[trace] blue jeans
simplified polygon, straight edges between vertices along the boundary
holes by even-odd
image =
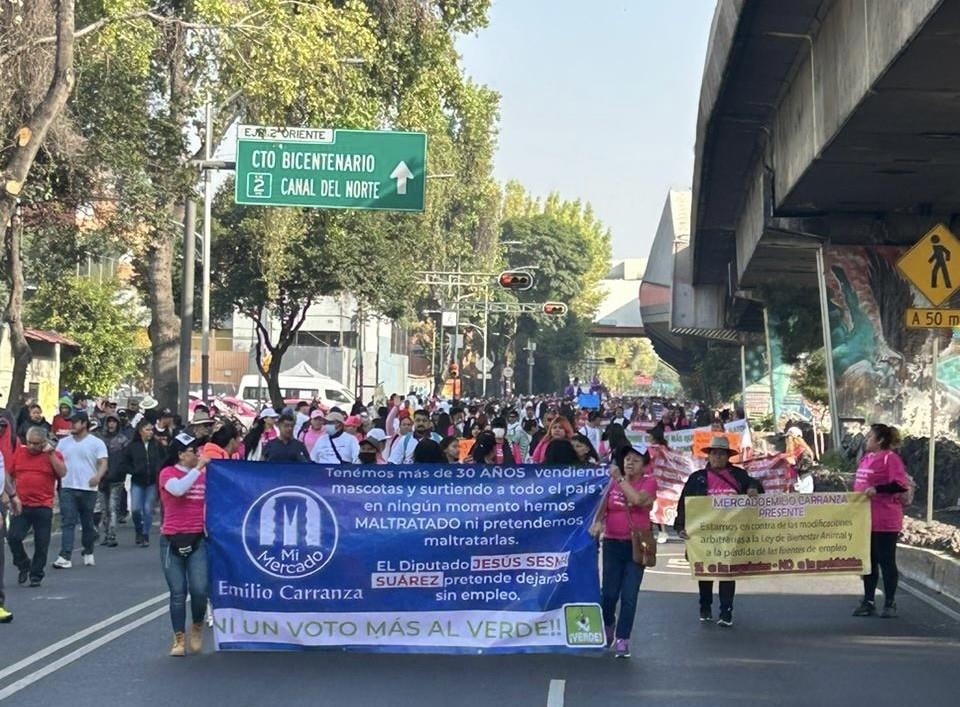
[[[96,490],[87,491],[74,489],[61,488],[59,493],[62,535],[60,556],[67,560],[71,558],[75,540],[75,528],[79,520],[82,529],[81,538],[83,555],[93,555],[96,536],[96,529],[94,521],[94,511],[98,494]]]
[[[130,492],[131,498],[131,511],[135,532],[147,539],[152,526],[152,512],[157,499],[157,486],[153,484],[148,486],[140,486],[136,484],[131,484]]]
[[[205,539],[200,540],[199,544],[186,559],[173,551],[168,536],[161,536],[160,546],[164,575],[170,591],[170,615],[174,632],[185,632],[186,612],[186,599],[189,586],[191,605],[192,622],[197,625],[203,622],[206,614],[209,589],[206,548]]]
[[[632,543],[628,540],[603,539],[602,546],[603,570],[602,575],[601,602],[604,624],[607,628],[613,626],[616,620],[615,639],[629,639],[636,614],[637,598],[645,569],[632,560]],[[620,607],[619,618],[616,614],[618,600]]]

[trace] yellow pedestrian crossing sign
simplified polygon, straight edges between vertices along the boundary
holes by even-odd
[[[950,298],[960,287],[960,242],[944,224],[938,224],[932,229],[897,261],[897,266],[903,274],[930,302],[934,306],[938,306]]]

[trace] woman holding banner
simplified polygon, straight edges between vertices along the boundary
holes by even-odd
[[[865,493],[871,499],[871,573],[863,576],[864,596],[860,605],[852,615],[859,617],[876,616],[875,595],[881,568],[883,573],[884,595],[884,607],[881,614],[881,618],[894,618],[898,615],[895,599],[899,576],[896,561],[896,546],[903,522],[903,506],[910,502],[904,497],[911,490],[911,482],[908,477],[902,460],[893,448],[899,446],[900,438],[897,429],[881,424],[873,424],[865,440],[866,453],[859,463],[855,479],[853,491]]]
[[[209,593],[205,539],[205,473],[206,457],[198,457],[196,451],[200,441],[183,432],[173,440],[170,446],[169,466],[162,469],[159,475],[160,496],[163,512],[161,531],[161,553],[164,575],[170,591],[170,615],[175,638],[169,655],[176,657],[185,656],[186,597],[189,588],[191,603],[192,623],[189,641],[190,653],[200,653],[202,649],[204,620]]]
[[[713,436],[710,446],[704,448],[708,455],[707,467],[690,475],[684,486],[677,508],[677,515],[674,527],[680,537],[686,539],[685,524],[685,499],[689,496],[745,495],[754,496],[764,492],[762,484],[749,476],[745,470],[730,463],[730,458],[739,452],[732,448],[727,437],[722,435]],[[728,627],[733,625],[733,603],[736,585],[734,581],[720,581],[718,590],[720,606],[720,616],[717,622],[719,626]],[[713,581],[699,581],[700,622],[712,621]]]
[[[656,482],[653,476],[644,472],[650,461],[650,456],[645,446],[626,445],[617,451],[614,464],[610,468],[611,480],[599,507],[590,531],[594,537],[602,537],[602,566],[601,601],[608,647],[612,646],[617,658],[630,658],[629,641],[636,612],[637,598],[645,568],[633,561],[632,531],[649,531],[651,526],[649,514],[656,496]],[[618,601],[621,609],[618,617],[616,613]]]

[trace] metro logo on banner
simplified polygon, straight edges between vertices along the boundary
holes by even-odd
[[[558,651],[579,653],[601,650],[605,641],[600,605],[596,545],[587,531],[608,479],[607,470],[599,467],[363,466],[348,467],[215,461],[208,465],[206,487],[210,582],[216,643],[220,650],[303,650],[323,648],[389,652],[498,653]]]

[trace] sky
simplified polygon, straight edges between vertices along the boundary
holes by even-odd
[[[557,190],[563,198],[590,201],[597,216],[612,229],[613,258],[647,257],[669,188],[690,188],[700,83],[715,0],[494,0],[487,28],[457,41],[467,75],[501,93],[500,139],[493,172],[498,181],[519,180],[530,193],[541,197]]]

